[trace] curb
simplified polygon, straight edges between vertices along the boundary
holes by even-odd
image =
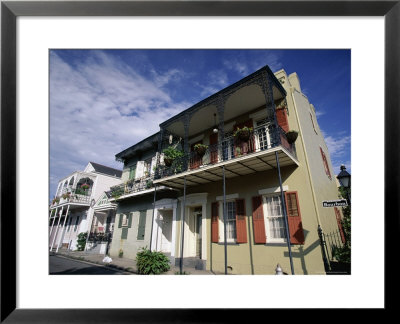
[[[56,254],[54,253],[50,253],[50,255],[62,257],[90,264],[92,264],[103,267],[108,268],[112,268],[121,272],[126,272],[134,274],[138,274],[137,271],[130,269],[118,266],[114,264],[106,264],[99,262],[88,260],[83,257],[74,256],[68,255],[61,253]]]

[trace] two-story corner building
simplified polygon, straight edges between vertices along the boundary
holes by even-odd
[[[177,189],[180,195],[176,201],[168,201],[166,224],[172,219],[171,238],[169,247],[177,262],[196,259],[196,267],[236,274],[274,274],[278,262],[286,273],[305,274],[324,274],[325,270],[318,232],[319,228],[329,231],[338,226],[334,209],[322,207],[322,200],[333,200],[337,198],[337,189],[328,150],[316,118],[315,110],[301,90],[299,79],[295,73],[288,76],[283,70],[274,73],[267,66],[198,103],[160,125],[159,153],[179,142],[182,146],[184,155],[171,161],[156,155],[156,174],[152,184]],[[290,129],[298,132],[297,140],[289,136]],[[129,229],[130,218],[124,222]],[[155,200],[160,200],[156,189]],[[150,220],[151,210],[146,214]]]
[[[93,162],[89,162],[83,171],[77,171],[62,179],[59,182],[55,196],[50,207],[49,232],[49,245],[50,251],[54,250],[58,251],[61,247],[76,251],[77,238],[79,233],[89,231],[94,217],[94,209],[96,202],[110,187],[121,183],[121,170],[119,170],[102,165]],[[110,224],[113,216],[111,211],[115,210],[114,206],[108,206],[108,209],[99,209],[95,216],[97,232],[101,231],[105,233],[109,230],[106,225]],[[86,247],[91,248],[90,244]]]
[[[172,226],[176,219],[177,191],[161,185],[155,189],[153,184],[156,165],[158,155],[163,162],[163,155],[157,154],[159,132],[116,154],[116,160],[124,163],[122,175],[122,184],[111,187],[111,195],[110,202],[117,204],[116,216],[111,248],[108,253],[113,257],[123,256],[129,258],[135,258],[138,251],[145,247],[164,252],[173,257],[175,250],[170,248],[175,245],[174,239],[175,235]],[[164,227],[160,226],[162,219]],[[157,201],[154,200],[157,195]]]

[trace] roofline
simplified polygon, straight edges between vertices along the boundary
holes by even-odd
[[[265,71],[270,75],[278,82],[275,82],[280,91],[281,90],[285,95],[288,94],[267,64],[265,66],[245,77],[236,82],[204,99],[190,107],[178,114],[172,117],[160,124],[161,128],[168,125],[173,121],[183,116],[188,112],[195,109],[200,106],[216,97],[220,94],[224,92],[228,91],[249,80],[253,78],[257,75],[263,71]]]
[[[144,139],[139,142],[138,142],[122,151],[116,154],[115,157],[117,159],[121,157],[121,155],[122,155],[128,151],[141,144],[153,137],[159,134],[159,132],[157,132],[152,135],[151,135]]]

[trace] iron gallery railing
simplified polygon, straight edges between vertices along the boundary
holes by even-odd
[[[250,154],[270,149],[279,146],[283,147],[290,152],[293,156],[297,158],[296,154],[295,145],[288,142],[285,131],[280,127],[272,123],[257,127],[250,133],[248,139],[241,140],[235,137],[232,132],[225,134],[225,140],[221,143],[209,145],[205,148],[204,152],[200,152],[193,151],[178,158],[176,158],[168,165],[164,157],[164,162],[160,164],[156,171],[156,178],[161,178],[196,169],[203,166],[210,165],[237,158]]]
[[[111,242],[112,238],[112,232],[104,233],[95,233],[91,232],[89,235],[88,240],[88,242]]]
[[[154,177],[152,174],[151,176],[147,176],[136,179],[129,180],[123,184],[118,185],[110,188],[112,198],[119,198],[119,197],[124,195],[142,191],[145,190],[150,189],[153,187],[153,183]]]
[[[338,248],[342,248],[344,245],[346,240],[344,236],[339,230],[327,233],[322,233],[324,239],[326,252],[326,255],[329,261],[335,261],[335,250]]]
[[[64,188],[62,192],[58,197],[54,198],[52,202],[52,206],[53,206],[69,202],[70,203],[78,203],[89,204],[90,202],[91,194],[92,192],[91,188],[87,189],[75,188],[77,189],[69,188]]]

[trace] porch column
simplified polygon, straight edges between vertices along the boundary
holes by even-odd
[[[60,244],[62,244],[63,236],[64,236],[64,232],[66,221],[67,220],[69,211],[70,205],[68,205],[64,221],[63,226],[61,231],[61,235],[57,246],[56,253],[58,252]]]
[[[154,185],[154,190],[153,203],[153,207],[152,224],[150,240],[150,251],[152,251],[154,245],[153,242],[154,231],[155,227],[154,224],[156,220],[155,219],[155,214],[156,210],[155,206],[156,198],[157,185]],[[157,164],[158,166],[159,157],[157,159]],[[159,149],[160,147],[160,141],[159,143]]]
[[[50,240],[52,232],[54,225],[55,220],[57,213],[58,208],[57,206],[54,214],[53,222],[50,230],[49,239]]]
[[[156,179],[160,178],[160,172],[159,168],[160,162],[160,158],[162,153],[163,145],[164,133],[164,129],[160,127],[158,142],[158,145],[156,155],[156,162],[154,174],[154,179]],[[150,249],[151,251],[151,247],[150,245]]]
[[[226,225],[226,193],[225,174],[225,170],[224,166],[222,166],[223,172],[223,213],[224,231],[224,245],[225,263],[225,275],[227,275],[227,244]]]
[[[274,104],[273,92],[272,81],[270,76],[268,73],[264,74],[263,73],[263,77],[259,84],[261,87],[265,97],[266,102],[267,118],[268,120],[272,121],[276,128],[273,137],[272,143],[275,145],[280,144],[281,141],[280,136],[278,123],[276,115],[275,102]]]
[[[175,257],[175,253],[176,235],[176,219],[177,211],[176,213],[177,208],[177,204],[175,201],[173,204],[173,214],[172,227],[172,231],[171,236],[172,234],[171,245],[171,257]]]
[[[56,238],[57,236],[59,225],[61,220],[61,216],[63,211],[63,205],[60,212],[60,213],[58,222],[55,235],[53,238],[52,243],[50,249],[51,252]]]
[[[184,230],[185,224],[186,200],[186,176],[184,176],[184,191],[183,202],[182,211],[181,230],[181,249],[180,268],[180,274],[184,273],[183,272],[182,270],[183,268],[183,260],[184,242]]]
[[[289,230],[288,222],[288,218],[286,210],[286,204],[283,191],[281,176],[279,160],[278,152],[275,152],[275,154],[277,165],[278,175],[279,179],[280,191],[281,195],[282,209],[284,215],[286,234],[286,236],[288,248],[290,261],[291,271],[292,275],[294,275],[293,258],[292,260],[291,246]]]
[[[220,147],[221,151],[221,162],[223,159],[223,153],[224,133],[224,114],[225,100],[224,95],[220,94],[217,100],[216,105],[217,103],[218,123],[218,146]]]

